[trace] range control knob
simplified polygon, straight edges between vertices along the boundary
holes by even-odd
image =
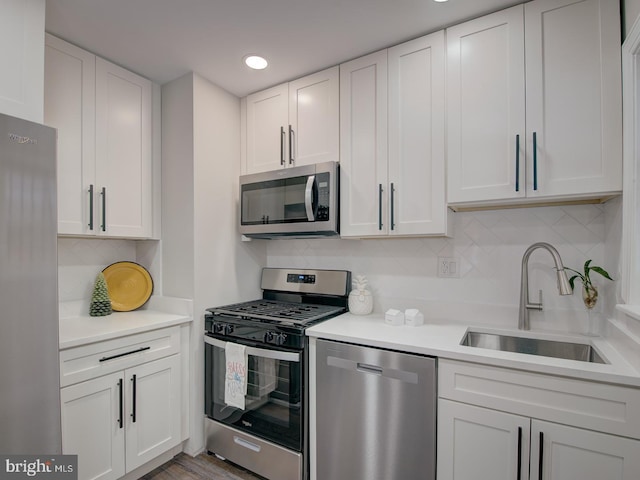
[[[221,322],[215,322],[214,321],[213,326],[214,333],[223,334],[225,329],[225,324]]]
[[[279,333],[277,336],[275,343],[278,345],[284,345],[286,341],[287,337],[288,336],[284,333]]]
[[[224,334],[227,335],[231,335],[234,331],[234,325],[230,324],[225,324],[224,327]]]
[[[274,343],[276,338],[276,334],[275,333],[271,331],[267,331],[264,335],[264,341],[267,343]]]

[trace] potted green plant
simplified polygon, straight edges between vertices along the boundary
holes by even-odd
[[[613,281],[607,271],[598,266],[591,266],[592,259],[588,259],[585,263],[583,268],[584,272],[582,273],[568,267],[564,267],[576,274],[569,278],[570,285],[574,290],[574,281],[579,278],[583,285],[582,292],[583,301],[587,309],[591,310],[595,307],[598,296],[597,288],[593,284],[590,276],[591,272],[597,273],[609,280]]]

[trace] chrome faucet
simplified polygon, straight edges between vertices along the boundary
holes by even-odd
[[[539,248],[546,249],[552,255],[557,273],[557,285],[560,295],[569,295],[573,292],[570,284],[560,256],[557,250],[550,244],[543,242],[537,242],[528,247],[523,256],[521,271],[521,284],[518,329],[530,330],[529,315],[529,309],[542,310],[542,290],[540,290],[540,297],[539,303],[530,303],[529,299],[528,278],[528,261],[530,256],[533,251]]]

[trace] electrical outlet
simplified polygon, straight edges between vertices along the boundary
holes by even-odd
[[[460,268],[460,261],[459,257],[438,257],[438,265],[437,276],[447,278],[459,278],[460,274],[459,272]]]

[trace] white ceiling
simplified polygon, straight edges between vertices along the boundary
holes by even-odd
[[[242,96],[425,34],[455,23],[519,3],[525,0],[450,0],[445,3],[437,3],[432,0],[47,0],[46,31],[140,74],[159,84],[164,84],[189,72],[194,71],[235,95]],[[270,61],[269,67],[262,71],[250,71],[241,61],[249,53],[261,54]]]

